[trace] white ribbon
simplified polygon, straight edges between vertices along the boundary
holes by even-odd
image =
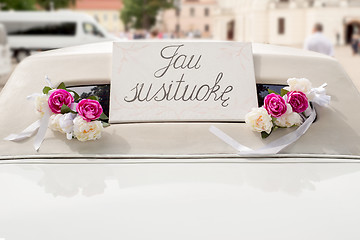
[[[327,83],[324,83],[324,84],[317,88],[312,88],[310,91],[309,95],[311,99],[311,101],[321,106],[324,106],[329,104],[332,96],[326,95],[326,91],[325,87],[327,86]]]
[[[212,125],[209,130],[212,133],[220,139],[235,149],[242,154],[275,154],[296,141],[303,135],[304,135],[314,121],[316,117],[316,113],[315,109],[312,109],[310,115],[304,122],[304,123],[293,132],[289,133],[286,135],[256,150],[253,150],[239,143],[235,140],[219,129]]]
[[[48,127],[48,123],[51,115],[51,111],[47,104],[44,110],[44,114],[42,118],[33,123],[21,132],[22,133],[16,134],[11,134],[4,138],[4,140],[13,141],[19,141],[30,137],[37,132],[36,136],[35,137],[33,145],[36,151],[38,151],[43,141]],[[34,100],[37,96],[41,96],[43,94],[35,93],[26,97],[29,100]],[[48,76],[45,76],[45,79],[50,87],[53,88],[52,84]]]
[[[4,140],[13,141],[19,141],[30,137],[39,129],[40,125],[40,120],[38,120],[32,124],[22,131],[21,133],[17,134],[11,134],[4,138]]]
[[[33,145],[36,151],[38,151],[45,137],[46,132],[48,127],[48,123],[51,115],[51,111],[49,107],[48,106],[44,108],[44,114],[40,121],[40,126],[38,131],[35,137]]]
[[[54,89],[54,86],[53,86],[51,81],[47,75],[46,74],[45,79],[47,83],[50,88]]]

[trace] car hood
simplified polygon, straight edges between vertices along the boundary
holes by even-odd
[[[360,163],[340,160],[319,162],[315,160],[284,159],[276,162],[268,159],[257,159],[227,162],[200,160],[186,162],[176,159],[159,161],[134,159],[113,161],[109,160],[58,160],[0,161],[0,239],[88,239],[253,239],[356,239],[360,234],[358,226],[360,219]]]

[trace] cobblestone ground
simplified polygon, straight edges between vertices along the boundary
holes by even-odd
[[[335,57],[343,67],[353,81],[355,85],[358,89],[360,92],[360,54],[353,56],[352,52],[350,48],[351,47],[344,46],[340,46],[342,47],[335,47]],[[16,63],[17,62],[13,61],[14,65],[14,69],[16,67]],[[3,86],[0,86],[0,92],[1,90]]]
[[[360,92],[360,54],[353,56],[352,52],[350,48],[351,47],[336,47],[335,50],[335,57],[343,67],[358,89]]]

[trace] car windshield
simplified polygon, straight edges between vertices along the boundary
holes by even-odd
[[[77,86],[72,86],[67,88],[71,90],[72,90],[79,94],[80,98],[83,99],[87,98],[91,96],[95,96],[99,97],[99,101],[103,109],[104,113],[108,116],[109,116],[109,112],[110,94],[110,84],[106,84],[102,85],[97,85]]]
[[[85,34],[92,35],[99,37],[104,37],[104,36],[101,32],[94,24],[90,23],[83,23],[83,29],[85,33]]]

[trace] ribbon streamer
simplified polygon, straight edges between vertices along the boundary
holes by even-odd
[[[324,83],[324,84],[317,88],[312,88],[309,94],[310,97],[312,97],[311,101],[321,106],[324,106],[329,104],[331,100],[331,97],[328,95],[326,95],[326,91],[325,87],[327,86],[327,83]]]
[[[39,129],[40,125],[40,120],[37,120],[37,121],[33,123],[25,129],[20,133],[18,134],[11,134],[4,138],[4,140],[13,141],[19,141],[30,137]]]
[[[219,129],[214,126],[209,127],[209,131],[220,139],[238,151],[239,153],[244,154],[254,155],[275,154],[296,141],[303,135],[304,135],[314,121],[316,117],[316,110],[312,108],[310,116],[306,119],[304,123],[293,132],[289,133],[282,137],[256,150],[253,150],[239,143],[235,140]]]
[[[45,137],[46,132],[48,127],[48,123],[51,115],[49,107],[47,105],[44,110],[44,114],[40,121],[40,126],[38,131],[35,137],[33,145],[36,151],[38,151]]]
[[[30,137],[37,132],[36,137],[35,135],[34,143],[33,145],[36,151],[38,151],[43,141],[48,127],[48,123],[51,115],[51,111],[49,107],[47,105],[44,110],[44,114],[42,118],[33,123],[25,129],[20,133],[18,134],[11,134],[4,138],[4,140],[13,141],[19,141]],[[33,100],[38,96],[43,95],[38,93],[35,93],[26,97],[29,100]],[[48,76],[45,76],[45,79],[48,84],[51,88],[53,88],[52,84]]]

